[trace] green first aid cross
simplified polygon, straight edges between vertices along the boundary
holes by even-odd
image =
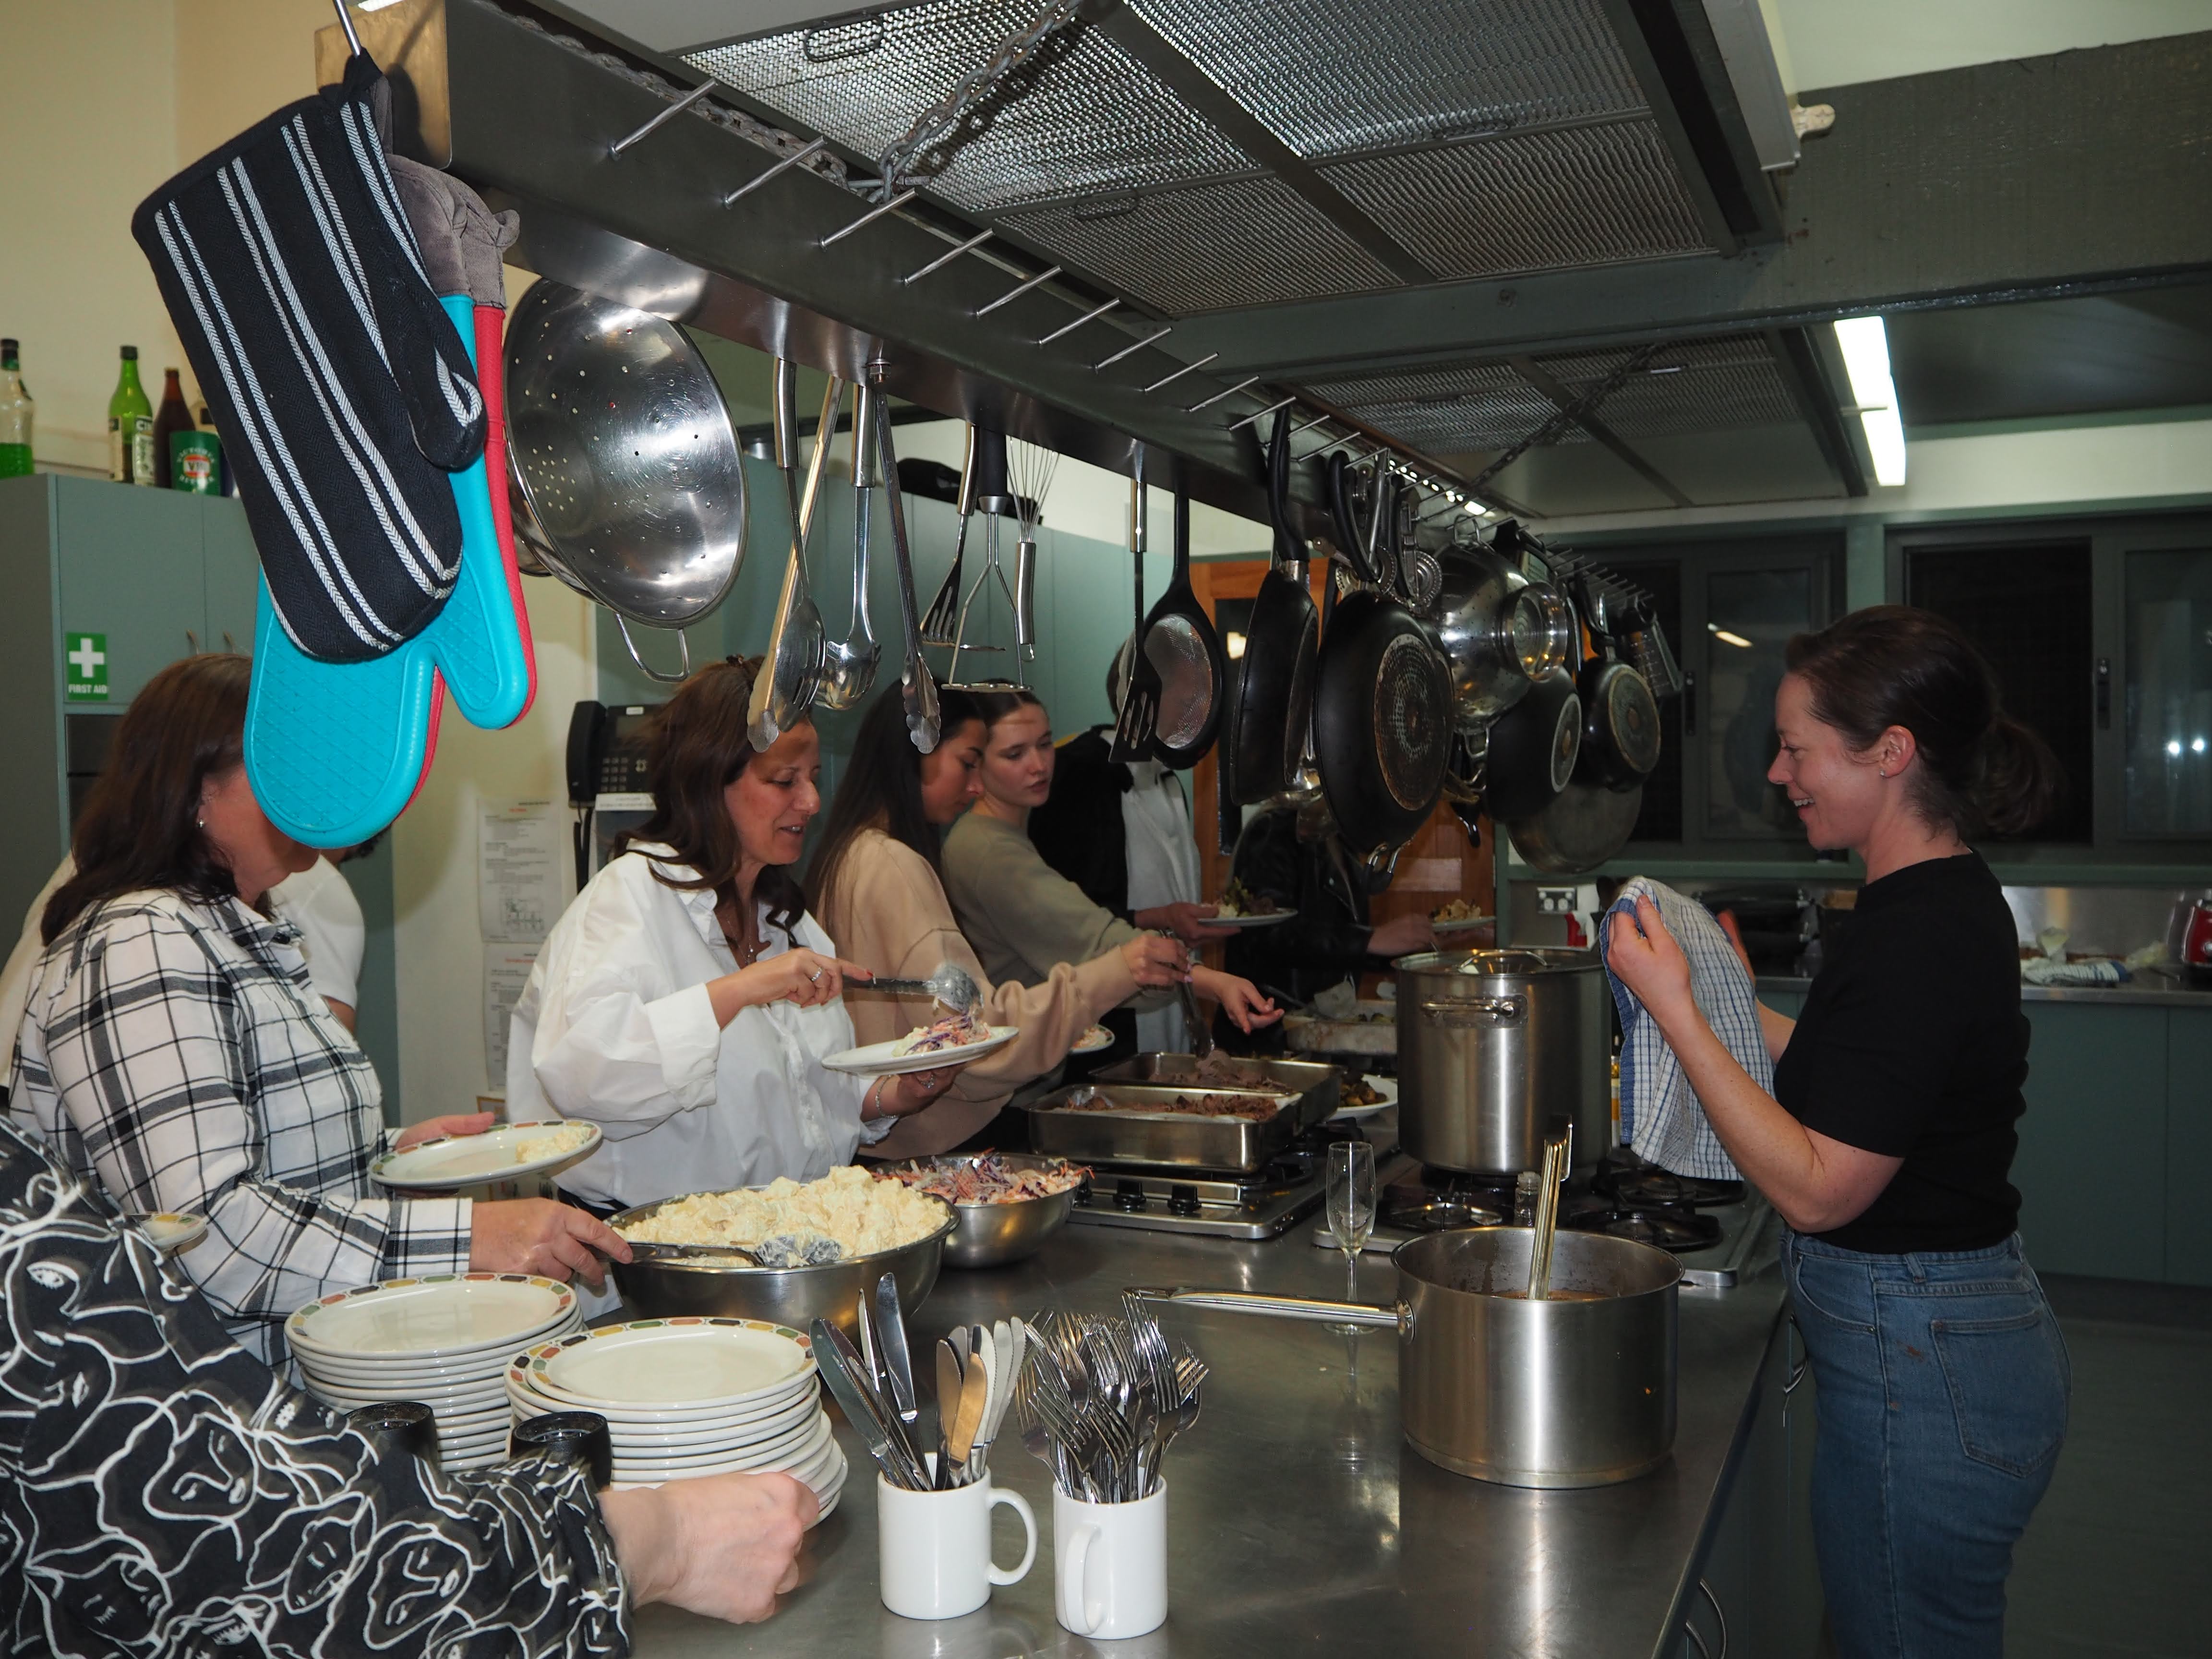
[[[110,696],[106,636],[100,633],[67,633],[64,634],[66,697],[70,700],[106,699]]]

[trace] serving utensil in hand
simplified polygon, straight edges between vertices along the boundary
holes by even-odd
[[[847,992],[872,990],[896,995],[927,995],[940,1005],[961,1012],[975,1014],[982,1007],[980,986],[966,969],[944,962],[927,978],[909,979],[880,976],[866,981],[848,981]]]
[[[629,1240],[633,1254],[672,1260],[695,1259],[726,1261],[733,1256],[751,1266],[770,1269],[830,1265],[843,1259],[843,1249],[836,1240],[822,1236],[775,1235],[749,1247],[732,1243],[699,1244]]]

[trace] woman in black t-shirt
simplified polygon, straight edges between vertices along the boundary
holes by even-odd
[[[1868,871],[1853,919],[1813,985],[1796,1022],[1761,1008],[1767,1047],[1777,1060],[1773,1095],[1759,1088],[1713,1034],[1691,998],[1688,963],[1648,900],[1638,903],[1636,928],[1614,928],[1608,963],[1659,1024],[1730,1157],[1788,1221],[1784,1261],[1816,1383],[1819,1416],[1813,1492],[1815,1540],[1838,1648],[1846,1659],[1901,1654],[2000,1656],[2010,1551],[2048,1483],[2065,1430],[2070,1383],[2064,1346],[2015,1231],[2020,1197],[2008,1182],[2030,1035],[2020,1003],[2015,927],[1996,879],[1966,837],[2027,829],[2049,810],[2060,775],[2044,744],[2001,711],[1990,671],[1957,629],[1931,612],[1876,606],[1790,642],[1775,712],[1781,747],[1767,776],[1786,788],[1814,848],[1856,852]]]

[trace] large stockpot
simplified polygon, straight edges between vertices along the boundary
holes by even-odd
[[[1602,966],[1595,950],[1510,948],[1424,953],[1395,961],[1400,1134],[1403,1149],[1428,1165],[1470,1173],[1507,1173],[1540,1167],[1547,1125],[1561,1117],[1573,1124],[1576,1162],[1595,1164],[1613,1142],[1610,1095],[1612,1008]]]
[[[1533,1231],[1497,1226],[1431,1234],[1411,1240],[1394,1254],[1399,1299],[1391,1307],[1186,1287],[1138,1291],[1146,1298],[1221,1310],[1394,1328],[1398,1331],[1401,1423],[1407,1441],[1429,1462],[1462,1475],[1518,1487],[1567,1488],[1613,1485],[1648,1473],[1668,1456],[1676,1430],[1679,1263],[1662,1249],[1606,1235],[1559,1232],[1554,1240],[1550,1297],[1525,1299]]]

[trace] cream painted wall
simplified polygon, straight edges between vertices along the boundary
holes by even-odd
[[[1826,88],[1945,69],[2212,29],[2212,0],[1763,0],[1785,87],[1791,90]]]

